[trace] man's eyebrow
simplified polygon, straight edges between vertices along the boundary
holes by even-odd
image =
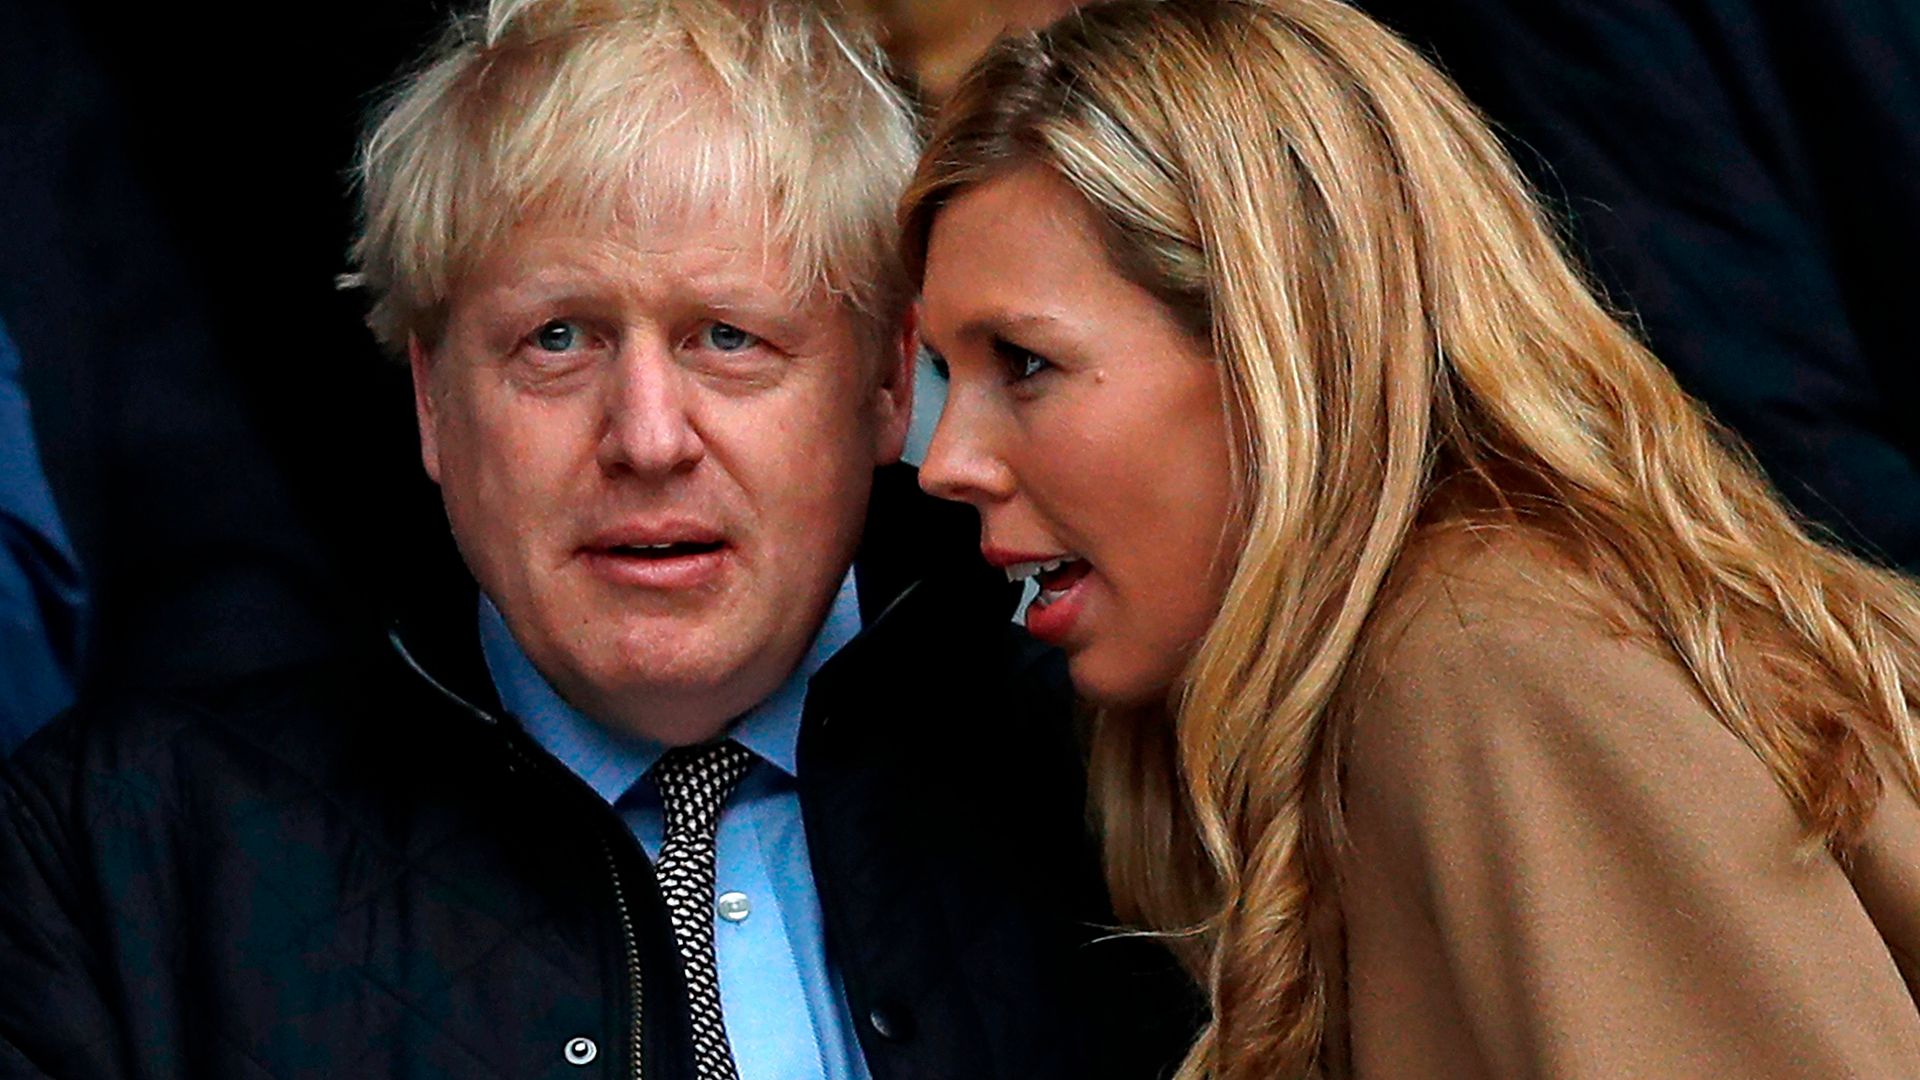
[[[476,290],[475,295],[495,304],[521,305],[598,300],[617,295],[620,288],[588,268],[562,265],[544,267],[532,273],[503,278],[484,283]]]
[[[699,305],[710,309],[722,321],[736,318],[743,322],[766,330],[783,337],[793,337],[809,329],[816,320],[803,304],[781,295],[753,291],[721,291],[709,292],[697,298]]]

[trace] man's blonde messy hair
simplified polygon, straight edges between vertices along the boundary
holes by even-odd
[[[375,114],[356,165],[362,225],[345,283],[365,287],[373,298],[368,323],[385,349],[403,354],[411,337],[431,349],[444,331],[448,300],[460,282],[522,222],[555,220],[610,228],[717,213],[761,224],[771,249],[787,257],[794,297],[826,293],[846,302],[876,350],[889,340],[909,298],[899,269],[892,210],[915,160],[915,126],[910,107],[884,75],[882,55],[861,35],[812,5],[778,0],[736,5],[717,0],[494,0],[485,11],[457,17],[417,70],[400,82]]]

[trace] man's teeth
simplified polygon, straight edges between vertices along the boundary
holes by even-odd
[[[1078,561],[1068,555],[1057,558],[1041,561],[1010,564],[1004,569],[1009,582],[1025,580],[1060,568],[1070,562]]]
[[[677,551],[686,552],[696,551],[706,546],[692,542],[666,542],[662,543],[615,545],[611,550],[617,553],[651,556],[673,553]]]

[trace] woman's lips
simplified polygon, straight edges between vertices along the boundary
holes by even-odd
[[[1093,568],[1087,561],[1070,552],[1023,551],[1000,547],[989,543],[982,546],[982,557],[992,565],[1002,568],[1009,581],[1034,581],[1040,592],[1025,611],[1025,626],[1035,638],[1057,645],[1070,633],[1084,603],[1085,583]]]

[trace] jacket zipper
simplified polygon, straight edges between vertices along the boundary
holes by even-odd
[[[629,982],[631,1008],[630,1053],[632,1080],[642,1080],[644,1073],[643,1057],[642,982],[636,935],[616,857],[611,844],[603,837],[602,846],[612,883],[613,893],[622,934]]]
[[[631,1080],[644,1080],[643,1042],[642,977],[637,938],[630,908],[612,844],[603,833],[601,840],[621,930],[631,1003],[630,1034]],[[468,701],[429,674],[412,655],[396,630],[388,633],[390,643],[408,667],[437,692],[490,726],[500,727],[498,718]],[[540,769],[541,765],[509,738],[506,746],[531,769]]]

